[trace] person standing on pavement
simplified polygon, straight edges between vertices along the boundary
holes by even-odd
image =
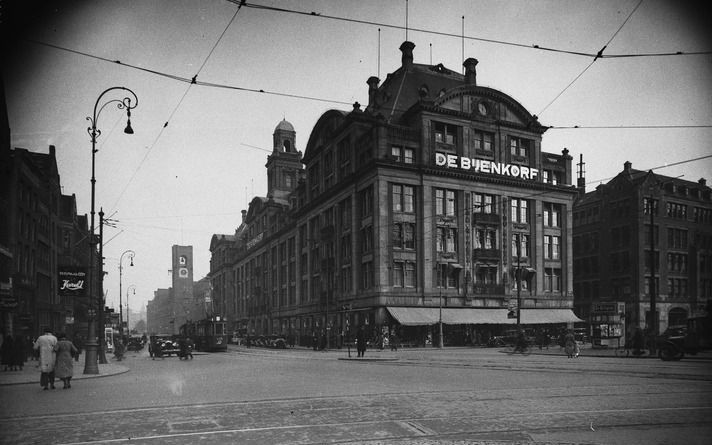
[[[572,330],[569,330],[566,334],[564,338],[565,348],[566,353],[568,358],[573,358],[576,351],[576,344],[574,335]]]
[[[56,361],[56,377],[60,379],[64,384],[63,389],[71,388],[71,380],[73,376],[73,359],[74,355],[78,354],[78,350],[72,342],[68,340],[65,333],[59,334],[59,339],[55,347],[55,351],[57,354]]]
[[[10,369],[10,371],[14,370],[14,343],[12,335],[7,335],[9,336],[5,336],[0,349],[1,362],[4,367],[3,371],[8,371],[8,366]]]
[[[24,363],[26,359],[26,349],[23,335],[19,335],[15,338],[14,342],[12,354],[13,358],[13,365],[16,370],[23,371]]]
[[[44,334],[39,337],[38,338],[34,345],[34,349],[38,351],[39,355],[39,365],[41,373],[41,379],[40,383],[44,390],[48,390],[48,386],[55,390],[54,382],[55,376],[55,366],[56,362],[55,347],[57,343],[57,339],[52,333],[50,328],[44,328]]]
[[[357,352],[357,357],[364,357],[366,348],[366,335],[363,326],[359,326],[356,336]]]

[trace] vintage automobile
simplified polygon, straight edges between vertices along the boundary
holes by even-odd
[[[704,349],[709,349],[712,345],[712,323],[710,317],[706,316],[704,317],[692,317],[686,320],[686,325],[669,326],[664,333],[656,338],[656,346],[659,358],[664,361],[681,360],[685,354],[695,355],[700,351]]]
[[[139,351],[143,349],[144,345],[144,344],[141,337],[131,337],[128,342],[127,346],[127,350],[132,351]]]
[[[174,339],[172,335],[162,334],[150,336],[149,347],[149,355],[152,357],[158,357],[171,356],[171,354],[177,355],[179,351],[179,345],[177,339]]]

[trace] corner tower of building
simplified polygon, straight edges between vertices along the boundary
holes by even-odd
[[[291,123],[283,119],[276,127],[273,134],[273,152],[268,158],[266,165],[268,177],[268,196],[286,199],[287,195],[295,189],[300,177],[303,168],[301,160],[303,155],[296,149],[296,133]]]

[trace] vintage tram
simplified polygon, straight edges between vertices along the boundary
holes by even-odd
[[[227,350],[228,337],[226,330],[226,322],[218,319],[206,319],[187,323],[180,327],[180,335],[189,338],[194,342],[194,346],[197,351],[219,352]]]

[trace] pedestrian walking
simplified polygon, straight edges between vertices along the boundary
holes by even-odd
[[[14,342],[12,334],[4,337],[2,345],[0,348],[0,352],[1,362],[3,366],[3,371],[13,370],[14,366]]]
[[[568,358],[573,358],[576,353],[576,343],[573,331],[569,330],[564,337],[565,350]]]
[[[73,357],[78,354],[78,350],[74,344],[67,338],[66,334],[61,333],[55,347],[55,351],[57,355],[56,360],[56,370],[55,368],[56,377],[60,379],[64,384],[63,389],[71,388],[71,380],[73,376]]]
[[[55,389],[54,381],[55,379],[55,370],[56,358],[55,347],[57,343],[57,339],[52,333],[50,328],[44,328],[44,334],[39,337],[38,338],[34,345],[34,349],[38,351],[39,357],[39,366],[41,373],[41,378],[40,383],[44,390],[47,390],[48,388]]]
[[[363,326],[359,326],[356,336],[357,350],[357,357],[364,357],[366,348],[366,335]]]
[[[77,352],[74,357],[75,357],[75,361],[78,361],[84,347],[84,341],[82,336],[80,335],[76,335],[74,340],[74,344],[77,350]]]
[[[23,371],[24,363],[26,359],[26,348],[24,338],[22,335],[18,335],[14,340],[13,351],[12,349],[13,365],[14,369],[16,370]]]

